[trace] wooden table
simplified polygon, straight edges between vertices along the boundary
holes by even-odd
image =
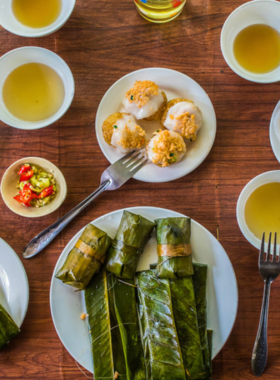
[[[62,232],[60,236],[41,254],[30,260],[22,260],[29,278],[30,290],[30,303],[20,336],[0,353],[0,379],[81,380],[85,378],[58,338],[52,322],[49,304],[49,290],[52,273],[58,257],[69,239],[85,225],[101,215],[123,207],[136,206],[155,206],[168,208],[188,215],[203,225],[215,235],[219,225],[220,241],[228,253],[236,272],[240,296],[238,317],[230,338],[224,348],[215,359],[213,379],[226,380],[253,379],[250,366],[251,353],[258,325],[263,285],[257,270],[257,250],[246,241],[239,230],[235,216],[236,202],[241,190],[250,179],[265,171],[279,169],[279,165],[271,149],[269,139],[269,123],[272,112],[279,99],[279,84],[263,85],[251,83],[235,75],[226,64],[220,51],[220,32],[225,19],[238,6],[242,4],[241,0],[225,1],[189,0],[182,14],[175,21],[161,25],[151,24],[138,15],[132,0],[78,0],[72,16],[65,26],[55,34],[39,39],[20,38],[2,29],[0,33],[0,55],[22,46],[40,46],[56,52],[68,63],[75,77],[76,93],[72,106],[65,116],[55,124],[44,129],[32,131],[17,130],[1,123],[0,143],[1,151],[0,171],[1,177],[9,165],[19,158],[33,155],[49,159],[61,169],[65,176],[68,186],[68,195],[64,204],[57,212],[37,220],[29,220],[13,214],[0,199],[0,236],[9,243],[21,257],[22,249],[32,237],[75,206],[98,186],[101,173],[108,165],[97,143],[94,127],[95,116],[98,105],[105,92],[117,79],[134,70],[150,66],[172,68],[188,75],[198,82],[208,93],[214,105],[218,121],[218,131],[213,149],[203,164],[188,176],[173,182],[160,184],[145,183],[132,180],[115,193],[106,193]],[[269,319],[269,356],[267,369],[262,379],[274,380],[279,378],[280,364],[280,303],[279,280],[273,285]]]

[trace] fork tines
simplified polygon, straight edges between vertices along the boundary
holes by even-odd
[[[121,162],[129,171],[130,172],[135,174],[137,171],[147,163],[148,163],[148,160],[146,156],[144,151],[134,151],[130,153],[123,157],[122,162]]]
[[[274,237],[274,241],[273,252],[271,252],[271,238],[272,234],[270,231],[269,236],[269,238],[267,248],[267,255],[265,255],[265,231],[263,234],[261,245],[260,254],[259,258],[260,262],[267,262],[265,261],[277,262],[279,261],[279,257],[277,254],[277,233],[275,233]],[[270,260],[270,256],[272,256],[272,260]]]

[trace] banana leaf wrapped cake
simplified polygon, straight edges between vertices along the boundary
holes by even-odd
[[[202,347],[200,337],[200,332],[197,313],[197,309],[192,276],[175,279],[171,279],[170,284],[173,308],[175,321],[182,353],[183,360],[187,379],[204,379],[206,376],[206,371],[205,367]]]
[[[1,348],[10,342],[15,336],[19,334],[20,330],[12,318],[2,305],[0,303],[0,348]]]
[[[211,334],[207,329],[207,304],[206,300],[207,280],[207,271],[208,269],[206,265],[194,263],[194,271],[193,280],[196,303],[197,314],[199,330],[201,344],[204,362],[206,374],[205,379],[210,379],[211,377],[212,347],[212,340],[210,336]],[[211,344],[211,347],[208,345]]]
[[[88,316],[94,371],[94,380],[105,379],[145,380],[146,378],[143,348],[141,342],[136,300],[136,290],[134,285],[134,281],[128,279],[125,283],[111,273],[102,270],[98,275],[93,278],[85,291],[85,300]]]
[[[171,293],[173,312],[176,329],[182,354],[183,361],[186,374],[186,379],[193,379],[198,380],[200,379],[211,380],[212,372],[212,331],[207,330],[206,293],[207,277],[207,266],[194,263],[194,275],[176,279],[164,280],[169,281]],[[156,275],[157,264],[150,265],[151,271],[154,273],[154,277],[161,281]]]
[[[159,219],[155,221],[156,225],[156,233],[158,246],[157,247],[158,257],[157,276],[161,278],[175,279],[181,277],[192,275],[193,273],[192,255],[190,242],[191,232],[191,219],[183,217],[176,218],[169,218]]]
[[[111,243],[111,238],[105,232],[90,223],[85,229],[66,259],[63,265],[56,275],[56,277],[65,283],[79,290],[85,289],[93,276],[99,272],[101,265],[106,261],[106,255]]]
[[[213,330],[207,330],[208,347],[209,349],[209,364],[210,366],[207,375],[207,379],[205,380],[211,380],[212,378],[212,352],[213,346],[212,348],[213,342],[212,344],[213,338]]]
[[[147,380],[186,380],[182,354],[174,318],[170,284],[168,279],[160,279],[155,276],[153,270],[148,270],[137,274],[137,279],[140,319],[143,333],[144,353],[147,372]]]
[[[107,263],[106,267],[107,271],[111,272],[118,276],[128,279],[134,278],[139,260],[145,246],[150,237],[155,225],[154,223],[143,217],[126,211],[124,211],[116,236],[109,251]]]

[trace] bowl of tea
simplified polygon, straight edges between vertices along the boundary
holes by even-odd
[[[29,37],[41,37],[53,33],[62,27],[70,17],[74,9],[76,0],[0,0],[0,25],[4,28],[12,33],[22,36]]]
[[[232,70],[237,74],[245,79],[255,82],[262,83],[270,83],[280,81],[280,2],[273,0],[254,0],[244,4],[231,13],[224,24],[221,34],[221,49],[225,60]]]
[[[0,120],[13,127],[24,129],[36,129],[45,127],[55,122],[63,116],[70,106],[74,96],[75,88],[74,79],[71,71],[65,61],[56,54],[46,49],[35,47],[24,47],[11,51],[0,58]]]
[[[260,248],[263,232],[265,232],[266,240],[266,244],[268,241],[269,233],[278,232],[278,245],[280,242],[280,170],[264,172],[260,175],[254,178],[245,186],[240,195],[237,204],[237,220],[242,233],[247,240],[254,246],[259,249]]]

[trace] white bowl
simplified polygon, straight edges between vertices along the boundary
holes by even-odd
[[[163,168],[158,167],[152,163],[147,164],[139,170],[134,177],[135,179],[147,182],[165,182],[174,180],[182,177],[188,174],[197,168],[205,159],[209,153],[214,143],[216,132],[216,118],[214,108],[209,97],[202,87],[191,78],[184,74],[174,70],[163,68],[146,68],[129,73],[121,78],[111,86],[102,99],[97,110],[95,127],[97,139],[100,147],[106,158],[112,163],[124,156],[114,148],[106,143],[103,137],[102,130],[103,121],[110,115],[119,111],[124,111],[122,101],[126,93],[134,84],[136,80],[149,80],[153,81],[158,85],[160,89],[166,93],[168,100],[179,98],[192,99],[202,112],[203,118],[203,125],[199,132],[195,141],[191,143],[187,141],[187,153],[181,161],[173,165]],[[162,127],[160,120],[150,121],[138,120],[138,124],[145,129],[148,139],[152,137],[153,132]]]
[[[44,158],[32,157],[27,157],[19,160],[14,163],[7,169],[2,178],[1,185],[1,194],[4,202],[9,209],[19,215],[30,218],[34,218],[47,215],[53,212],[61,206],[65,199],[67,194],[67,185],[64,177],[61,171],[52,163]],[[19,178],[18,172],[23,164],[29,163],[44,169],[45,172],[53,174],[56,182],[57,193],[54,199],[48,204],[40,208],[32,207],[25,207],[14,199],[12,198],[16,195],[17,191],[16,185]]]
[[[263,74],[255,74],[248,71],[243,68],[239,64],[235,58],[233,51],[233,44],[237,35],[241,30],[250,25],[259,23],[262,24],[266,24],[274,28],[280,32],[280,2],[273,0],[255,0],[246,3],[234,10],[229,16],[225,22],[221,34],[221,49],[225,60],[231,69],[237,74],[247,80],[259,83],[272,83],[280,80],[280,66],[273,71]]]
[[[276,106],[273,112],[270,123],[270,130],[269,128],[271,146],[274,153],[278,161],[280,162],[280,101],[279,101]]]
[[[244,188],[240,194],[237,204],[236,213],[237,217],[237,221],[241,231],[246,239],[254,246],[259,249],[261,245],[261,240],[254,235],[249,228],[246,223],[245,218],[245,206],[248,199],[251,194],[259,187],[268,183],[276,182],[280,182],[280,170],[274,170],[276,171],[271,171],[263,173],[252,179]],[[267,249],[267,243],[266,246]]]
[[[71,70],[64,60],[54,53],[49,50],[38,47],[23,47],[11,51],[4,55],[0,59],[0,120],[13,127],[21,129],[36,129],[45,127],[55,122],[63,116],[70,106],[74,97],[75,87],[74,79]],[[12,115],[7,109],[3,100],[2,91],[4,83],[8,75],[17,67],[30,62],[42,63],[47,65],[54,69],[60,76],[63,81],[65,89],[65,97],[61,108],[52,116],[44,120],[32,122],[21,120]]]
[[[15,17],[12,10],[12,0],[0,0],[0,25],[7,30],[12,33],[20,36],[29,37],[42,37],[53,33],[62,27],[67,21],[71,15],[75,6],[76,0],[62,0],[62,9],[60,14],[58,18],[50,25],[46,27],[42,28],[31,28],[24,25],[19,22]]]

